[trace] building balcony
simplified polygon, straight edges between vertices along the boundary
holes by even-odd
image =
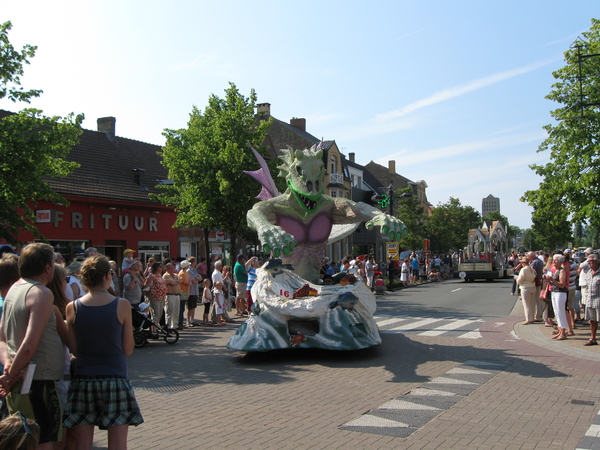
[[[330,178],[330,183],[335,183],[343,185],[343,176],[342,174],[332,173],[333,174],[329,174]]]

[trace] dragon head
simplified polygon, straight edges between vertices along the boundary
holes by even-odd
[[[324,192],[324,182],[325,168],[322,160],[323,150],[316,150],[316,146],[303,150],[295,150],[288,146],[288,148],[281,150],[281,157],[283,164],[279,166],[281,176],[285,177],[287,185],[303,210],[308,213],[314,213],[317,209],[318,204]]]

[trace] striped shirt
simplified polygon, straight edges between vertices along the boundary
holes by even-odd
[[[251,289],[254,284],[256,280],[257,276],[255,269],[252,267],[251,266],[248,270],[248,277],[247,286],[247,290],[251,290]]]
[[[596,309],[600,309],[600,270],[594,273],[590,270],[587,276],[588,294],[588,298],[587,307]]]

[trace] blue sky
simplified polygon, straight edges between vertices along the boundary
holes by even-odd
[[[44,94],[30,105],[50,115],[85,113],[84,128],[95,129],[97,117],[116,116],[117,135],[162,145],[164,128],[184,128],[193,105],[203,109],[212,93],[221,96],[231,80],[246,97],[255,88],[259,102],[270,102],[272,115],[287,122],[293,117],[307,118],[307,131],[316,136],[335,140],[345,154],[355,152],[357,163],[396,161],[397,172],[410,179],[427,181],[429,201],[434,205],[454,197],[480,211],[482,198],[490,194],[501,198],[501,211],[513,225],[530,227],[531,209],[518,200],[525,190],[537,188],[539,180],[528,165],[547,161],[548,154],[535,152],[546,134],[542,126],[552,122],[549,111],[557,106],[544,99],[553,82],[552,71],[564,66],[563,51],[590,26],[590,18],[600,18],[600,4],[597,0],[443,1],[229,1],[127,1],[22,1],[3,4],[0,21],[12,20],[11,41],[17,48],[28,43],[39,47],[22,80],[24,87],[44,90]],[[3,99],[0,108],[14,111],[23,108]]]

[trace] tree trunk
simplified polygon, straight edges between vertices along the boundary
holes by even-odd
[[[230,255],[231,255],[229,264],[232,268],[234,264],[235,264],[238,251],[237,244],[237,235],[233,233],[229,233],[230,239]]]
[[[205,251],[207,266],[207,273],[210,277],[210,261],[211,263],[210,248],[209,237],[210,229],[206,228],[202,229],[204,236]]]

